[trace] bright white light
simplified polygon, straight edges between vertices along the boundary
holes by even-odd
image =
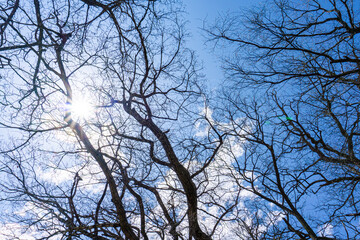
[[[70,109],[72,116],[72,118],[76,121],[89,119],[94,113],[94,108],[91,104],[89,98],[82,96],[83,97],[76,98],[75,97],[70,105]]]

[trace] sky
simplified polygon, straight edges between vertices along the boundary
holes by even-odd
[[[205,19],[208,24],[212,25],[215,21],[219,14],[223,14],[229,12],[235,12],[249,8],[260,0],[220,0],[183,0],[187,14],[189,24],[187,30],[191,33],[191,38],[188,42],[188,46],[192,49],[196,51],[198,58],[203,65],[203,71],[206,75],[207,85],[210,89],[216,89],[223,80],[223,75],[221,69],[221,63],[219,60],[218,54],[214,54],[210,45],[205,45],[206,38],[204,36],[205,32],[201,29]]]
[[[219,49],[215,54],[210,45],[205,44],[206,38],[204,37],[205,33],[202,29],[204,21],[210,25],[214,24],[218,16],[230,12],[242,11],[257,5],[261,0],[192,0],[183,0],[187,12],[188,30],[192,36],[187,43],[190,48],[196,51],[199,61],[203,63],[203,72],[206,76],[207,84],[210,89],[214,89],[220,87],[221,83],[224,79],[221,69],[221,62],[218,57]],[[219,212],[216,204],[210,207],[202,203],[206,202],[210,202],[216,199],[215,203],[231,201],[234,196],[232,193],[239,193],[238,182],[232,182],[232,180],[240,178],[232,172],[232,167],[235,165],[233,157],[238,158],[243,153],[242,142],[233,140],[236,138],[227,138],[226,147],[218,153],[219,159],[217,159],[207,166],[205,176],[209,176],[209,185],[205,186],[209,189],[220,186],[218,191],[222,191],[225,195],[217,194],[213,194],[220,199],[212,197],[210,201],[205,194],[201,196],[199,203],[199,208],[205,209],[215,215]],[[36,173],[40,176],[38,179],[46,181],[50,184],[59,185],[74,180],[74,172],[80,173],[82,180],[80,187],[90,187],[85,189],[96,195],[101,189],[95,184],[101,181],[97,177],[102,172],[96,167],[95,162],[87,163],[86,168],[82,166],[81,171],[74,167],[69,167],[60,165],[51,165],[51,161],[57,162],[56,156],[50,159],[48,150],[40,160],[46,161],[47,170],[36,169]],[[52,136],[51,140],[47,140],[46,144],[51,145],[52,141],[60,145],[65,140],[72,144],[69,140],[70,133],[66,132],[62,132],[64,136]],[[72,104],[72,111],[80,113],[79,117],[85,117],[84,115],[90,113],[84,107],[84,103],[76,107],[75,100]],[[20,227],[11,223],[6,223],[4,227],[0,225],[0,234],[7,234],[9,230],[15,229]],[[195,137],[207,137],[209,133],[209,128],[195,128],[199,131],[195,133]],[[307,204],[304,208],[304,212],[318,214],[318,212],[311,211],[313,206],[311,201],[307,201],[312,204]],[[211,124],[215,121],[211,117],[211,111],[204,108],[204,113]],[[188,166],[194,166],[194,169],[199,166],[197,160],[189,160]],[[172,199],[172,194],[164,195],[165,201],[169,206]],[[20,216],[28,211],[28,207],[26,204],[22,211],[16,212]],[[208,218],[215,222],[209,222],[209,229],[216,224],[217,218]],[[240,197],[254,197],[245,191],[242,191]],[[199,211],[199,219],[209,216],[203,212]],[[171,170],[169,173],[164,179],[171,181]],[[168,183],[161,185],[157,185],[162,189],[166,189]],[[178,205],[184,204],[185,207],[178,207],[182,210],[186,209],[185,203],[179,201]],[[196,181],[204,183],[204,179],[198,177]],[[68,158],[72,165],[76,163],[72,158]],[[31,239],[29,235],[23,236],[23,239]],[[331,232],[332,230],[332,225],[325,230]],[[15,230],[15,235],[21,235],[20,231]],[[280,120],[291,120],[284,117],[279,117]],[[175,188],[176,181],[173,181],[171,187]],[[225,151],[232,148],[233,152],[226,153]],[[238,224],[234,222],[230,225],[236,227]],[[4,205],[0,205],[0,209],[4,211]],[[241,210],[246,210],[240,203]],[[186,211],[182,211],[182,215],[186,215]],[[228,230],[229,235],[234,233]],[[279,214],[279,219],[284,216]],[[83,194],[88,194],[85,190]],[[223,52],[225,55],[230,53]],[[7,139],[8,134],[4,135]],[[249,213],[248,218],[252,217]],[[226,123],[220,123],[222,126]],[[39,165],[43,163],[39,161]],[[169,176],[169,180],[165,178]],[[309,197],[307,199],[314,200]],[[164,190],[163,192],[170,192]],[[61,115],[61,121],[63,116]],[[59,167],[61,166],[64,170]]]

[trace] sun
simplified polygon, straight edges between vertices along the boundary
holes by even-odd
[[[91,103],[90,98],[89,98],[85,96],[81,96],[77,97],[74,97],[71,103],[70,104],[70,109],[72,117],[75,121],[86,120],[90,119],[93,115],[95,111],[93,106]]]

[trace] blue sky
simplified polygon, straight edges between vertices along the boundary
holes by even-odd
[[[259,0],[220,0],[183,0],[187,13],[189,23],[188,25],[188,30],[192,36],[187,45],[192,49],[196,51],[199,60],[203,63],[204,71],[208,84],[207,84],[210,89],[217,88],[223,79],[221,68],[221,64],[217,55],[213,53],[211,46],[204,45],[206,39],[203,37],[204,33],[201,29],[203,25],[204,20],[210,25],[214,23],[218,15],[227,12],[235,12],[249,8],[255,4]]]

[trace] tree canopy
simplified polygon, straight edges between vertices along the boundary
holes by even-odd
[[[358,185],[359,177],[359,113],[360,48],[359,1],[274,1],[265,8],[261,8],[232,18],[225,18],[212,28],[208,29],[209,37],[219,45],[227,46],[234,50],[235,54],[224,58],[224,69],[227,75],[228,82],[224,90],[224,97],[227,107],[219,106],[231,123],[228,133],[245,141],[243,157],[237,160],[237,168],[247,183],[250,191],[269,204],[277,206],[284,215],[283,220],[269,236],[284,239],[321,239],[322,236],[337,239],[355,239],[359,237],[358,217],[359,197]],[[250,130],[240,134],[239,130],[250,125]],[[239,118],[244,120],[239,123],[234,120]],[[267,206],[265,211],[272,214]],[[260,208],[256,202],[255,208]]]
[[[222,51],[223,67],[226,77],[219,92],[211,96],[204,86],[204,78],[194,52],[186,47],[187,33],[181,2],[168,0],[31,0],[3,0],[0,5],[0,170],[1,181],[0,188],[0,235],[2,239],[222,239],[353,239],[359,238],[359,139],[360,104],[359,97],[360,75],[360,2],[356,0],[300,1],[275,0],[253,10],[221,15],[214,25],[206,22],[204,31],[216,51]]]

